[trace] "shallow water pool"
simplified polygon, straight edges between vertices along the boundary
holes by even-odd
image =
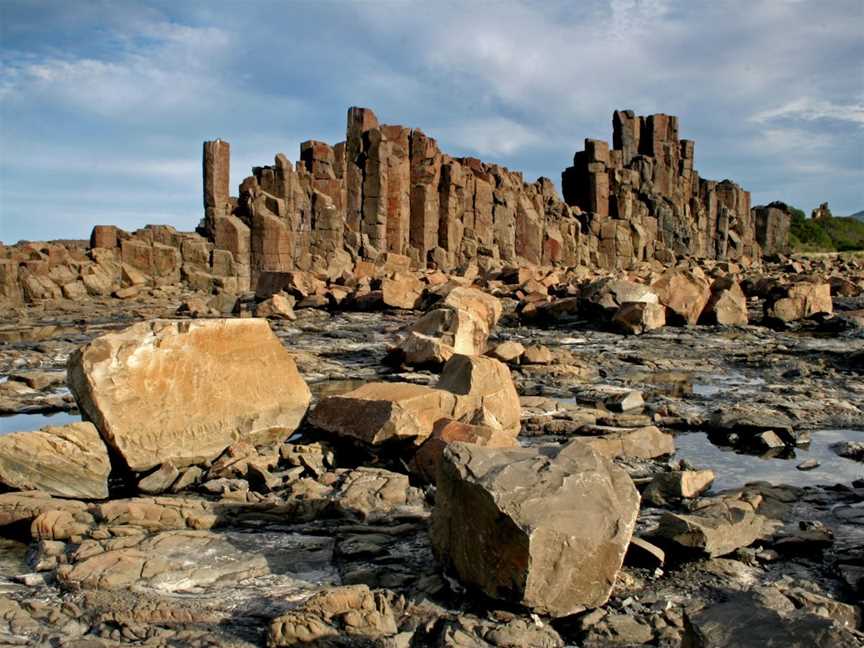
[[[16,414],[8,416],[0,416],[0,435],[16,432],[37,430],[46,426],[57,426],[80,421],[82,417],[78,414],[72,414],[64,412],[60,412],[52,414]]]
[[[737,452],[733,449],[714,445],[705,433],[699,432],[680,433],[676,437],[676,458],[683,458],[699,468],[711,468],[716,475],[712,490],[717,491],[740,487],[748,482],[761,481],[798,486],[831,485],[838,483],[848,484],[856,479],[864,479],[864,464],[838,456],[829,446],[840,441],[864,441],[864,431],[830,429],[813,431],[810,446],[796,448],[782,457],[763,457]],[[798,464],[808,459],[816,459],[820,464],[818,468],[805,471],[797,469]]]

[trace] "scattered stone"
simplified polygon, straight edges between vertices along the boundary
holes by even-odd
[[[642,494],[642,501],[660,507],[686,499],[694,499],[709,489],[715,478],[713,470],[701,470],[697,471],[685,470],[683,471],[673,471],[656,474]]]
[[[159,468],[140,480],[138,483],[138,490],[145,494],[159,494],[168,491],[180,475],[179,471],[173,463],[169,463],[162,464]]]

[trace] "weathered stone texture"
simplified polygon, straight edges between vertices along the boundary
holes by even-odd
[[[74,353],[69,360],[68,383],[86,419],[94,423],[105,441],[118,453],[132,470],[144,471],[169,461],[181,466],[212,460],[233,442],[241,438],[262,439],[286,437],[299,425],[312,398],[291,357],[262,318],[184,321],[157,320],[136,324],[122,331],[100,336]]]

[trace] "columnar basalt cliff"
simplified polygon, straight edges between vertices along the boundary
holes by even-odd
[[[296,167],[279,153],[272,166],[258,167],[240,185],[239,198],[228,198],[228,143],[217,141],[204,143],[204,233],[221,249],[231,250],[237,264],[253,283],[262,272],[309,270],[339,273],[361,259],[374,260],[387,253],[408,255],[416,266],[433,265],[448,270],[475,259],[481,264],[586,265],[605,269],[624,268],[654,258],[667,263],[682,255],[721,259],[752,259],[760,256],[762,244],[777,250],[785,247],[786,226],[782,216],[769,211],[767,224],[757,228],[750,207],[750,195],[733,182],[702,180],[693,167],[694,142],[678,138],[678,118],[662,114],[640,117],[628,110],[613,113],[613,145],[590,139],[562,175],[563,201],[547,177],[528,185],[520,173],[473,158],[454,158],[441,152],[435,140],[419,130],[380,124],[371,109],[352,107],[348,112],[346,140],[332,146],[318,141],[303,142]]]
[[[589,139],[562,175],[563,201],[548,177],[527,184],[521,173],[471,157],[455,158],[441,152],[436,141],[420,130],[381,124],[369,108],[349,108],[345,141],[333,145],[313,140],[302,142],[296,165],[280,152],[271,166],[255,167],[239,186],[239,196],[230,196],[230,144],[220,139],[203,143],[203,220],[197,233],[183,233],[166,226],[150,226],[130,234],[110,225],[95,227],[88,246],[86,242],[23,243],[0,249],[0,300],[13,303],[88,296],[133,297],[139,288],[179,284],[202,290],[237,293],[255,289],[262,274],[306,270],[334,280],[365,262],[404,269],[433,267],[448,272],[475,264],[480,271],[527,266],[582,266],[601,271],[630,270],[646,260],[669,264],[685,256],[747,263],[765,254],[787,253],[790,213],[782,202],[750,209],[750,194],[731,181],[703,180],[694,169],[694,142],[678,138],[678,119],[661,113],[642,118],[627,110],[613,113],[613,144]]]

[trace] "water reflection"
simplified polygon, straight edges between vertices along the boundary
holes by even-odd
[[[37,430],[46,426],[58,426],[81,421],[80,414],[72,414],[64,412],[50,414],[17,414],[9,416],[0,416],[0,435],[16,432]]]

